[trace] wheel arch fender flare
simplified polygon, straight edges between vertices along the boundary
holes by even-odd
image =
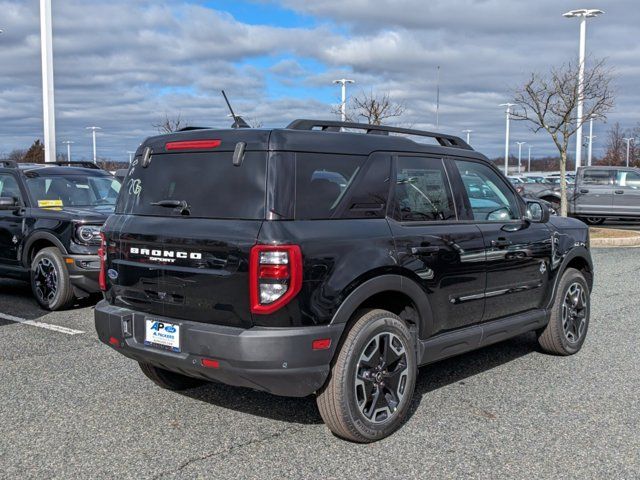
[[[45,240],[50,242],[60,250],[63,255],[68,254],[67,250],[62,243],[56,236],[49,232],[45,231],[37,231],[30,235],[26,241],[23,248],[22,255],[22,262],[25,269],[30,267],[30,257],[29,253],[36,242],[40,240]]]
[[[571,262],[576,259],[579,259],[587,265],[588,269],[591,274],[590,278],[586,278],[590,292],[593,287],[593,262],[588,249],[583,246],[576,246],[566,253],[558,269],[558,273],[553,283],[553,288],[549,300],[548,308],[551,308],[554,300],[557,289],[561,279]]]
[[[424,332],[431,331],[433,324],[433,317],[432,310],[425,292],[415,281],[402,275],[394,274],[386,274],[367,280],[360,285],[346,297],[334,315],[331,321],[331,325],[346,324],[362,304],[372,297],[380,293],[393,292],[405,295],[410,298],[417,310],[418,318],[418,335],[421,339]]]

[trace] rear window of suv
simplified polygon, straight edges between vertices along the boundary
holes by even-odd
[[[165,154],[153,155],[149,166],[145,168],[134,163],[123,186],[116,209],[116,213],[155,216],[178,216],[187,214],[191,217],[226,219],[263,219],[265,215],[266,152],[246,152],[241,166],[233,166],[233,152]],[[188,209],[165,207],[153,204],[162,201],[186,202]]]

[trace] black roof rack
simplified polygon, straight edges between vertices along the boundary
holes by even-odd
[[[395,133],[433,138],[442,146],[472,150],[474,149],[459,137],[445,134],[405,128],[386,126],[382,126],[349,122],[301,119],[297,119],[290,123],[286,128],[296,130],[313,130],[318,129],[324,131],[335,132],[339,132],[342,128],[364,130],[369,134],[389,135],[389,133]]]
[[[17,162],[16,162],[12,160],[0,160],[0,167],[5,168],[16,168],[18,167]]]
[[[94,169],[101,169],[99,166],[92,162],[86,161],[58,161],[54,162],[50,162],[43,164],[45,166],[50,165],[65,166],[85,168]]]

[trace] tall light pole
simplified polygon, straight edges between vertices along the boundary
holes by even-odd
[[[590,116],[589,123],[588,149],[588,158],[587,165],[590,166],[592,165],[592,157],[593,139],[595,138],[593,135],[593,116]]]
[[[129,163],[131,164],[133,159],[133,155],[137,152],[133,151],[127,151],[127,153],[129,156]]]
[[[528,145],[528,170],[527,170],[530,174],[531,170],[531,155],[532,145]]]
[[[470,129],[465,129],[467,130],[463,130],[462,133],[466,133],[466,140],[467,144],[470,144],[470,134],[474,131]]]
[[[102,129],[99,127],[94,126],[90,127],[86,127],[87,130],[92,130],[93,144],[93,163],[97,165],[97,156],[96,135],[96,131]]]
[[[508,176],[509,147],[510,143],[509,135],[510,137],[510,123],[511,107],[516,105],[512,103],[505,103],[498,105],[506,107],[506,119],[505,142],[505,159],[504,174]]]
[[[341,84],[341,119],[344,123],[346,120],[346,84],[355,84],[355,81],[350,79],[342,78],[343,79],[334,80],[334,84]]]
[[[69,162],[73,161],[71,159],[71,145],[75,143],[72,141],[67,140],[62,142],[64,144],[66,144],[67,148],[67,161]]]
[[[436,127],[439,128],[439,120],[440,98],[440,66],[437,66],[436,92]]]
[[[526,144],[526,142],[516,142],[518,146],[518,173],[521,173],[521,161],[522,145]]]
[[[581,166],[582,146],[582,125],[584,120],[583,116],[584,100],[584,81],[585,65],[586,43],[586,24],[587,18],[592,18],[604,13],[602,10],[594,9],[578,9],[564,13],[563,16],[567,18],[580,18],[580,33],[579,56],[578,91],[577,117],[578,127],[576,134],[576,158],[575,163],[576,169]]]
[[[626,137],[622,139],[626,142],[626,166],[629,167],[630,151],[630,143],[632,143],[632,141],[635,145],[635,138],[626,138]]]
[[[43,105],[44,137],[44,144],[45,162],[56,162],[56,157],[55,106],[54,97],[53,51],[52,36],[52,23],[51,0],[40,0],[41,45]]]

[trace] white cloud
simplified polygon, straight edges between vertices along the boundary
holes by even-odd
[[[504,116],[498,104],[509,99],[510,91],[532,70],[545,70],[577,55],[578,24],[560,16],[576,2],[484,0],[317,0],[313,2],[281,0],[282,5],[319,18],[316,28],[283,28],[243,23],[226,13],[184,1],[113,0],[109,2],[68,0],[54,3],[54,48],[58,141],[72,139],[78,156],[90,156],[90,137],[83,127],[94,124],[104,127],[98,144],[105,155],[121,158],[154,130],[151,125],[166,113],[177,113],[199,125],[227,125],[226,108],[218,95],[221,87],[228,91],[237,110],[270,126],[282,126],[296,117],[330,116],[328,103],[300,98],[300,86],[309,90],[303,97],[313,97],[313,91],[326,92],[334,78],[347,74],[358,81],[351,91],[376,89],[389,92],[408,107],[403,123],[434,129],[436,66],[441,66],[441,128],[453,134],[472,127],[474,144],[490,156],[501,154]],[[6,30],[0,39],[0,153],[28,145],[36,138],[42,138],[38,0],[0,0],[0,27]],[[617,107],[610,118],[631,126],[637,122],[640,96],[637,90],[640,12],[630,0],[605,5],[607,14],[588,23],[588,49],[595,57],[607,57],[616,71],[619,95]],[[513,140],[535,141],[538,151],[553,152],[553,146],[542,136],[534,137],[522,123],[513,126]],[[272,98],[266,95],[274,79],[284,86],[296,86],[299,90],[282,88],[283,96]],[[305,58],[325,67],[320,71],[306,67]],[[606,126],[598,125],[595,134],[603,141]]]

